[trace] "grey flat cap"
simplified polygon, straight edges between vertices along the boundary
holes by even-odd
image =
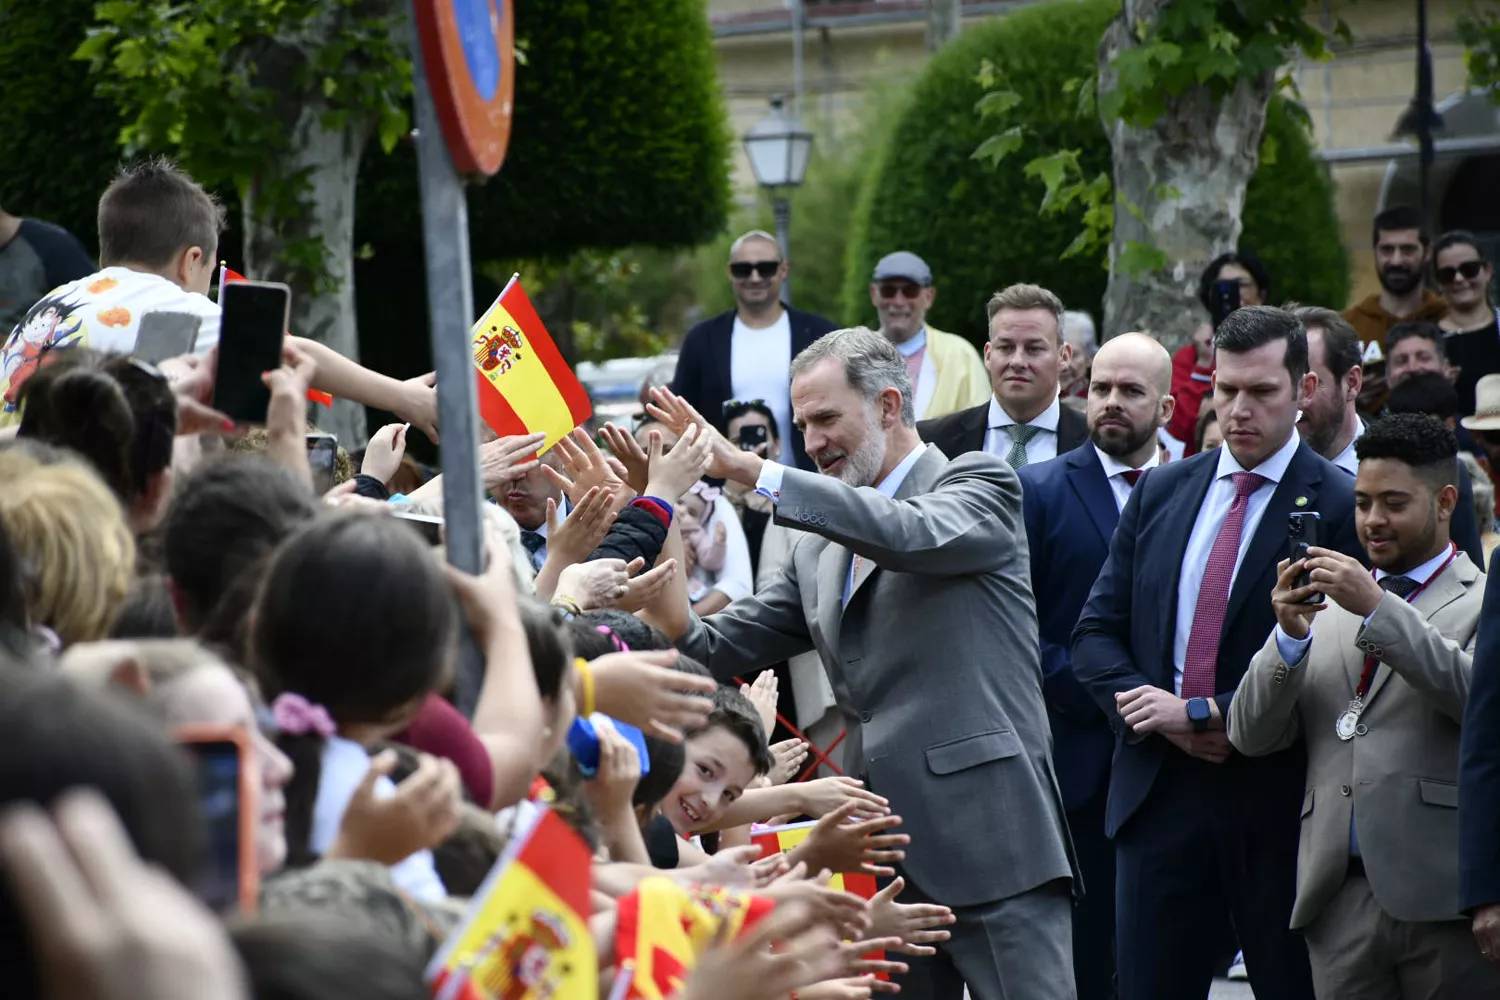
[[[923,287],[932,285],[932,276],[928,265],[916,254],[906,251],[899,251],[887,255],[879,260],[874,269],[873,278],[876,282],[893,279],[905,279]]]

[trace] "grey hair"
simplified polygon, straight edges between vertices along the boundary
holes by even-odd
[[[757,239],[767,241],[777,248],[778,257],[781,257],[781,248],[777,237],[763,230],[751,230],[735,239],[730,248],[731,257],[740,250],[745,243],[753,239]]]
[[[794,358],[790,367],[791,377],[795,379],[825,359],[836,358],[842,363],[846,379],[868,403],[873,403],[882,391],[893,388],[901,394],[901,420],[905,426],[912,427],[916,424],[912,386],[905,360],[888,339],[863,326],[832,331],[815,341]]]
[[[1070,342],[1069,335],[1074,335],[1080,348],[1090,357],[1098,351],[1098,345],[1096,328],[1091,316],[1087,312],[1079,311],[1065,311],[1063,315],[1061,328],[1065,342]]]

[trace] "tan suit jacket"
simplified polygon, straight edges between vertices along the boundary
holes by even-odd
[[[1289,665],[1280,657],[1274,633],[1252,662],[1233,699],[1228,721],[1228,737],[1238,751],[1253,756],[1275,752],[1306,736],[1308,764],[1298,861],[1298,889],[1290,926],[1303,929],[1314,921],[1344,882],[1348,868],[1351,814],[1354,820],[1369,886],[1378,904],[1393,918],[1405,921],[1458,920],[1458,772],[1460,725],[1467,697],[1485,577],[1462,552],[1411,604],[1387,594],[1365,625],[1360,617],[1331,604],[1313,622],[1311,647],[1300,665]],[[1361,719],[1368,732],[1346,742],[1338,738],[1334,726],[1353,698],[1367,653],[1380,658]]]

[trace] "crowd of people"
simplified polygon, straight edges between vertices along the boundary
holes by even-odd
[[[249,434],[213,408],[219,308],[210,296],[222,219],[214,199],[168,162],[128,167],[101,197],[97,267],[46,226],[0,214],[0,234],[24,239],[31,295],[5,345],[0,484],[0,725],[12,741],[0,775],[0,973],[7,997],[426,997],[426,970],[529,817],[551,808],[589,845],[590,931],[601,997],[854,1000],[897,990],[912,999],[1202,1000],[1214,975],[1237,966],[1262,998],[1500,997],[1500,630],[1483,571],[1496,540],[1492,462],[1500,457],[1500,333],[1483,246],[1462,231],[1431,239],[1416,213],[1392,208],[1374,220],[1380,293],[1342,313],[1314,304],[1274,305],[1272,277],[1248,249],[1218,257],[1201,276],[1206,322],[1176,354],[1144,332],[1099,339],[1089,314],[1024,281],[994,293],[983,351],[926,323],[939,280],[914,252],[890,252],[870,275],[871,327],[844,328],[781,304],[788,267],[774,238],[757,230],[734,241],[727,267],[737,307],[690,330],[669,378],[648,382],[631,425],[580,428],[540,453],[544,434],[482,441],[486,567],[474,577],[444,563],[442,474],[404,455],[409,429],[436,433],[433,379],[394,380],[288,335],[263,425]],[[657,881],[762,901],[766,914],[738,933],[701,934],[670,990],[637,987],[621,929],[626,902]],[[251,779],[247,872],[224,901],[189,734],[205,729],[240,734]],[[308,458],[310,388],[389,410],[401,420],[336,456],[333,488],[319,493]],[[154,364],[131,353],[142,316],[159,310],[202,319],[193,351]],[[481,679],[471,717],[451,702],[465,635],[478,652]],[[806,839],[764,858],[754,833],[801,818]],[[832,872],[876,879],[865,896],[828,884]]]

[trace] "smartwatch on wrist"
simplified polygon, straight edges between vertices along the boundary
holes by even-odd
[[[1186,701],[1186,712],[1195,733],[1202,733],[1208,730],[1208,724],[1212,717],[1212,711],[1208,699],[1200,696],[1191,698]]]

